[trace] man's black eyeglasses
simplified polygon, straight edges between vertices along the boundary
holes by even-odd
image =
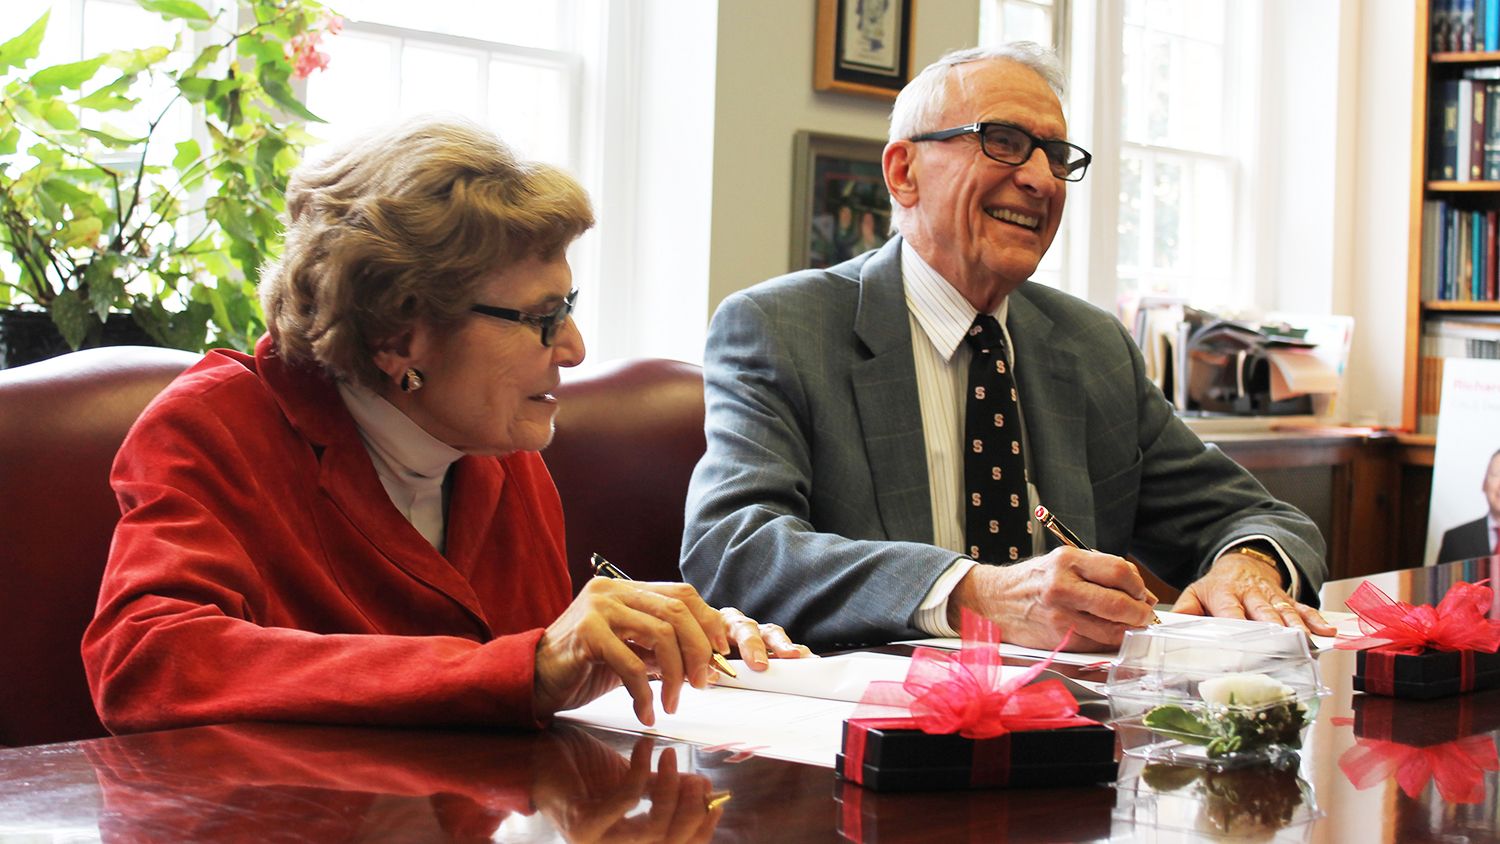
[[[978,122],[963,126],[915,135],[908,140],[915,142],[945,140],[962,135],[975,134],[979,136],[982,150],[987,157],[1007,165],[1020,165],[1029,160],[1035,149],[1041,148],[1055,177],[1067,181],[1078,181],[1082,179],[1091,160],[1091,155],[1080,147],[1062,140],[1039,138],[1022,128],[1008,123]]]
[[[578,292],[575,288],[565,298],[557,310],[547,314],[534,314],[506,308],[480,304],[472,305],[471,310],[477,313],[491,317],[533,326],[539,328],[542,345],[550,348],[559,328],[565,324],[574,308]]]

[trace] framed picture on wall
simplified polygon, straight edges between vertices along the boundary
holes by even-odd
[[[880,166],[885,141],[800,131],[795,136],[790,270],[827,267],[884,244],[889,239],[890,201]]]
[[[893,99],[910,78],[910,63],[913,27],[913,0],[819,0],[817,17],[814,86],[816,90],[827,90]]]

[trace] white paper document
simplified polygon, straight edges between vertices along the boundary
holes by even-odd
[[[580,708],[558,714],[559,718],[611,729],[648,734],[720,748],[729,753],[746,753],[831,768],[841,747],[843,721],[852,715],[867,685],[874,680],[902,681],[907,673],[911,658],[884,654],[856,653],[816,659],[772,660],[766,672],[753,671],[740,660],[730,660],[739,678],[721,677],[719,685],[702,691],[684,685],[676,714],[658,711],[654,728],[643,727],[636,718],[626,689],[620,687]],[[1023,668],[1003,667],[1001,676],[1006,679],[1024,673]]]
[[[1115,661],[1118,652],[1082,652],[1060,651],[1053,662],[1075,665],[1093,665]],[[1347,636],[1359,636],[1357,619],[1352,612],[1323,611],[1324,618],[1339,630],[1340,634]],[[900,642],[910,645],[952,650],[959,650],[963,644],[960,638],[930,638]],[[1050,651],[1003,643],[1000,647],[1002,655],[1026,657],[1045,658]],[[1157,612],[1163,626],[1198,620],[1203,617],[1162,610]],[[1333,648],[1336,637],[1311,635],[1310,638],[1315,654]],[[1275,626],[1268,622],[1228,619],[1219,619],[1227,623]]]

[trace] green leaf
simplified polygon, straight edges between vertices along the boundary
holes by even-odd
[[[71,248],[92,248],[96,245],[103,228],[103,222],[98,217],[86,217],[68,222],[59,234],[64,246]]]
[[[1213,739],[1213,732],[1207,724],[1187,710],[1174,705],[1158,706],[1147,712],[1143,719],[1143,724],[1153,730],[1192,744],[1207,744]]]
[[[111,148],[116,149],[126,149],[135,147],[147,141],[148,137],[126,138],[100,130],[88,129],[80,129],[81,132],[100,141]]]
[[[209,92],[213,83],[210,79],[194,76],[185,76],[177,78],[177,87],[190,102],[197,103],[202,102]]]
[[[177,153],[172,162],[172,167],[181,173],[194,164],[201,156],[201,150],[196,140],[191,139],[177,143],[175,146]]]
[[[118,260],[112,257],[104,257],[91,262],[85,270],[84,281],[88,291],[88,299],[94,313],[102,323],[111,311],[124,300],[124,281],[117,275]]]
[[[99,321],[76,290],[68,289],[58,294],[51,304],[51,314],[54,322],[65,340],[71,348],[77,349],[85,339],[92,325]]]
[[[61,130],[70,131],[78,129],[80,124],[77,117],[67,103],[57,100],[47,100],[42,103],[40,117],[53,127]]]
[[[213,18],[204,8],[191,0],[136,0],[143,8],[157,13],[167,20],[179,19],[183,20],[205,22],[212,22]]]
[[[297,98],[285,80],[275,75],[265,74],[260,79],[261,85],[265,90],[280,107],[306,121],[322,123],[326,121],[307,109]]]
[[[84,83],[93,78],[105,61],[106,56],[100,56],[90,59],[57,65],[42,69],[31,76],[30,83],[40,96],[54,96],[64,89],[81,89]]]
[[[167,46],[156,46],[146,48],[118,50],[107,54],[106,61],[109,66],[119,69],[124,77],[132,77],[163,60],[172,52]]]
[[[126,96],[133,81],[133,76],[121,75],[118,79],[75,101],[75,105],[97,111],[122,110],[132,108],[139,103],[139,99]]]
[[[6,156],[14,154],[17,149],[20,136],[20,129],[14,126],[10,126],[4,131],[0,133],[0,156]]]
[[[0,73],[14,67],[21,67],[38,55],[50,15],[50,11],[44,13],[22,33],[0,45]]]
[[[214,62],[225,49],[224,45],[215,45],[204,48],[181,75],[186,78],[195,76]]]

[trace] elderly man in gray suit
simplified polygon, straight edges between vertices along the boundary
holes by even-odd
[[[1155,600],[1126,553],[1185,590],[1175,609],[1182,612],[1262,619],[1330,634],[1334,631],[1310,605],[1326,572],[1323,540],[1304,514],[1271,498],[1247,472],[1190,432],[1143,373],[1143,358],[1118,320],[1081,300],[1028,281],[1061,223],[1067,182],[1081,178],[1091,158],[1069,142],[1060,102],[1062,74],[1055,56],[1031,43],[950,53],[919,74],[896,99],[882,165],[899,237],[842,265],[778,277],[725,299],[711,323],[705,365],[708,446],[689,487],[682,573],[712,604],[732,603],[810,643],[867,643],[923,635],[953,635],[964,607],[997,621],[1007,642],[1052,647],[1072,628],[1074,649],[1117,648],[1125,630],[1150,623]],[[1077,533],[1084,550],[1051,542],[1031,514],[1039,502]]]

